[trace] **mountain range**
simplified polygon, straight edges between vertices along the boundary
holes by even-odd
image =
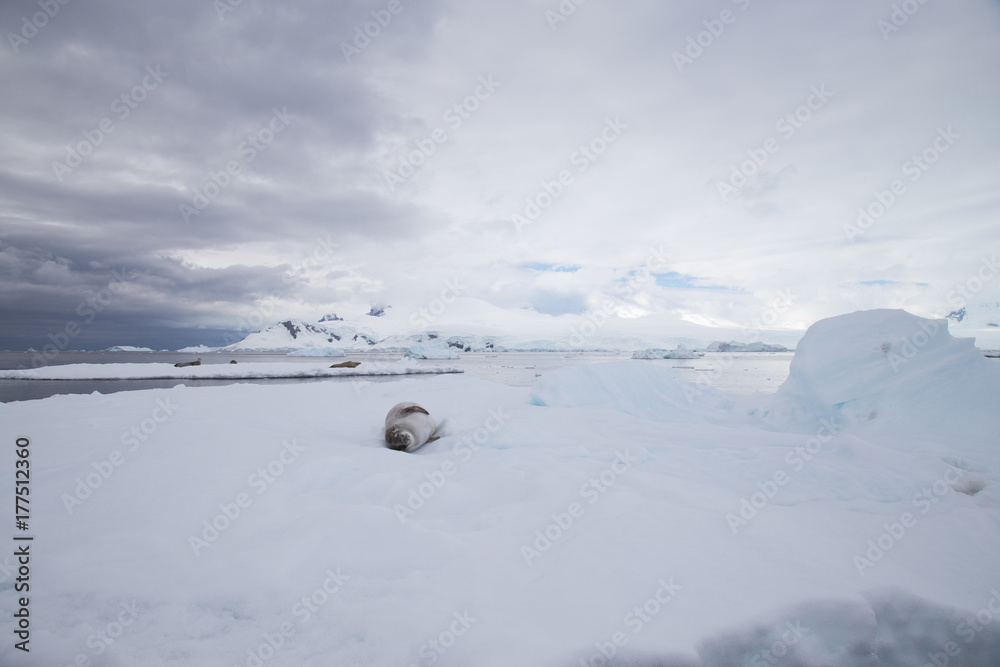
[[[311,348],[340,348],[346,350],[404,350],[417,345],[438,345],[463,352],[518,351],[632,351],[653,348],[674,348],[680,345],[693,349],[705,349],[714,341],[724,339],[732,342],[715,344],[725,349],[736,350],[748,344],[754,349],[782,349],[793,346],[803,332],[796,330],[758,330],[711,327],[668,316],[633,318],[597,314],[552,316],[539,313],[532,309],[506,310],[476,299],[458,298],[450,303],[409,312],[400,312],[390,306],[376,306],[366,313],[345,317],[331,313],[312,321],[289,319],[271,324],[222,349],[226,351],[287,351]]]

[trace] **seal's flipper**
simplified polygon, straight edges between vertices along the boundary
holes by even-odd
[[[405,408],[400,412],[407,414],[415,412],[418,412],[429,415],[429,412],[425,409],[417,405],[413,405]]]
[[[438,422],[434,431],[432,434],[438,438],[444,437],[450,435],[449,422],[448,418],[444,418],[439,422]]]
[[[432,442],[437,440],[440,439],[440,436],[436,435],[432,435],[432,436],[428,438],[427,443]]]

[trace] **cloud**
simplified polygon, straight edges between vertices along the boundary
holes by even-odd
[[[281,318],[365,309],[376,301],[407,309],[426,303],[447,279],[461,278],[470,295],[504,307],[558,314],[590,309],[656,247],[670,246],[670,262],[658,281],[630,295],[632,312],[699,314],[712,321],[746,322],[783,288],[800,294],[787,316],[796,326],[859,307],[912,307],[928,314],[950,311],[944,295],[979,266],[982,253],[995,246],[998,85],[1000,7],[980,0],[924,5],[895,31],[879,28],[893,8],[856,0],[836,5],[777,5],[740,0],[710,7],[699,3],[585,4],[553,23],[558,3],[530,0],[507,3],[405,2],[387,20],[385,3],[243,3],[156,2],[67,4],[26,38],[37,3],[20,0],[0,5],[0,22],[20,37],[0,45],[0,67],[10,92],[0,112],[7,140],[0,147],[0,300],[6,314],[0,347],[38,346],[117,270],[138,276],[88,328],[88,345],[130,344],[129,332],[161,341],[155,346],[196,343],[197,332],[233,329],[265,299]],[[846,232],[896,181],[906,187],[858,237]],[[532,201],[547,204],[520,231],[511,219]],[[935,140],[947,128],[958,138],[934,156]],[[977,297],[997,300],[1000,289],[991,283]],[[721,197],[720,183],[736,189]]]

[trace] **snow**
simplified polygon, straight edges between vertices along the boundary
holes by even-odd
[[[196,366],[177,367],[172,364],[163,363],[83,364],[68,364],[21,370],[0,370],[0,379],[29,380],[115,380],[138,379],[224,379],[307,378],[349,376],[389,376],[398,375],[462,373],[461,369],[443,366],[423,366],[405,359],[394,362],[363,362],[355,368],[331,368],[326,365],[311,365],[298,362],[277,363],[265,362],[204,364]]]
[[[443,360],[454,360],[460,358],[458,354],[451,348],[441,344],[422,344],[412,346],[406,350],[405,355],[407,357],[418,359]]]
[[[640,350],[633,353],[632,359],[664,359],[669,352],[668,350],[662,349],[657,349],[653,348],[653,349]]]
[[[682,345],[673,350],[653,349],[648,349],[635,352],[632,356],[633,359],[697,359],[704,355],[692,350],[688,349]]]
[[[435,339],[448,343],[461,342],[464,351],[491,352],[501,350],[524,351],[629,351],[682,345],[700,348],[723,332],[739,335],[763,336],[789,345],[802,336],[802,330],[749,330],[732,323],[725,327],[696,324],[669,314],[648,314],[642,317],[619,315],[617,307],[595,313],[553,316],[522,308],[506,309],[472,297],[458,297],[446,305],[442,302],[416,312],[375,308],[367,314],[358,313],[345,318],[327,315],[314,322],[292,319],[274,323],[223,349],[227,351],[287,351],[301,348],[335,346],[350,350],[383,349],[403,350]],[[370,315],[381,310],[378,316]]]
[[[210,347],[203,345],[198,345],[194,346],[191,346],[179,349],[177,352],[182,353],[205,353],[214,352],[217,348]]]
[[[914,432],[922,440],[942,439],[953,440],[956,427],[972,433],[965,446],[969,450],[990,452],[996,439],[979,416],[996,412],[996,397],[1000,392],[999,366],[974,347],[972,339],[952,337],[944,320],[923,319],[900,310],[876,310],[822,320],[809,329],[800,343],[790,366],[790,376],[777,393],[767,418],[788,428],[791,422],[808,431],[823,417],[891,437]],[[854,326],[859,319],[865,326]]]
[[[983,349],[994,349],[1000,346],[1000,302],[985,302],[965,304],[964,300],[960,300],[964,305],[949,314],[948,319],[952,320],[949,325],[951,331],[957,335],[975,338],[977,346]]]
[[[288,351],[309,348],[325,348],[334,345],[341,348],[358,349],[365,349],[378,340],[378,336],[372,330],[347,326],[332,326],[335,322],[310,323],[292,319],[270,325],[258,332],[252,333],[240,341],[222,348],[223,351]]]
[[[321,347],[319,348],[311,347],[290,351],[287,356],[292,357],[342,357],[346,356],[344,350],[340,348],[328,347]]]
[[[789,378],[775,395],[731,396],[715,389],[716,373],[695,384],[676,381],[662,365],[629,361],[573,366],[545,373],[532,388],[506,386],[463,375],[369,381],[161,389],[52,398],[0,405],[3,442],[25,435],[32,441],[32,651],[29,663],[5,641],[0,650],[2,664],[71,664],[79,656],[108,665],[521,665],[820,666],[1000,665],[1000,452],[996,445],[1000,367],[937,322],[894,311],[869,311],[826,320],[811,327],[796,351]],[[389,451],[382,440],[382,421],[392,404],[416,400],[441,422],[440,439],[411,454]],[[10,559],[0,573],[0,607],[15,608]],[[2,471],[13,471],[13,448],[7,447]]]

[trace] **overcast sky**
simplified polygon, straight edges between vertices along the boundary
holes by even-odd
[[[818,319],[863,308],[895,307],[940,317],[955,308],[948,294],[975,274],[1000,245],[1000,3],[995,0],[889,0],[663,2],[378,0],[327,2],[188,1],[150,2],[11,0],[1,4],[0,203],[0,348],[38,348],[76,321],[71,349],[126,344],[166,347],[218,342],[265,302],[276,318],[365,313],[373,303],[418,309],[457,279],[466,297],[551,315],[587,313],[614,296],[621,315],[651,314],[722,326],[746,324],[784,292],[794,296],[779,326],[804,327]],[[657,276],[624,295],[614,289],[646,264]],[[1000,280],[986,280],[970,301],[1000,301]]]

